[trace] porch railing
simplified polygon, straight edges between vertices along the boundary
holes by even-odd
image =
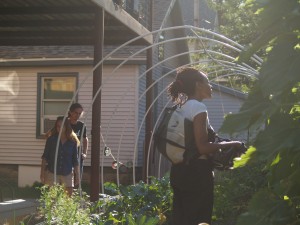
[[[151,18],[150,14],[151,12],[150,8],[151,4],[151,0],[112,0],[117,8],[119,7],[127,12],[138,21],[145,27],[149,29],[151,27],[151,23],[150,18]]]

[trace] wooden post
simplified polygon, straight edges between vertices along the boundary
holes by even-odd
[[[101,92],[99,92],[93,104],[92,109],[92,133],[91,156],[91,181],[90,179],[91,187],[91,192],[90,199],[93,203],[99,199],[100,185],[100,139],[101,141],[100,135],[101,129],[100,131],[101,117]],[[94,65],[101,61],[103,57],[104,35],[104,9],[100,9],[96,12],[95,19],[95,33],[94,56]],[[103,63],[94,70],[93,75],[93,96],[95,96],[100,87],[101,87],[102,83]]]

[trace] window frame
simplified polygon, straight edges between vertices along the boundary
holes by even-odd
[[[43,104],[42,101],[44,100],[42,91],[43,91],[43,83],[44,78],[50,77],[54,78],[63,77],[74,77],[75,79],[75,89],[74,91],[75,93],[78,88],[78,81],[79,73],[77,72],[60,72],[56,73],[38,73],[37,76],[37,99],[36,126],[36,137],[37,139],[41,139],[44,138],[44,134],[41,129],[42,127],[41,121],[43,114],[42,116],[42,112],[41,108]],[[77,95],[74,101],[77,102],[78,98],[78,95]],[[59,99],[57,102],[60,101]],[[63,101],[65,100],[60,100]]]

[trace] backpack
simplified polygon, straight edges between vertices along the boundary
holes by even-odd
[[[165,109],[163,113],[163,117],[160,122],[158,127],[154,133],[154,149],[156,149],[173,164],[184,163],[188,163],[190,160],[198,158],[200,154],[197,149],[194,136],[193,122],[185,118],[176,110],[179,107],[177,105]],[[246,152],[247,149],[244,144],[241,148],[231,148],[221,149],[212,155],[211,155],[210,159],[212,162],[215,169],[222,170],[227,170],[232,168],[234,159],[235,158]],[[217,136],[215,132],[212,127],[208,123],[208,141],[218,143],[216,142],[232,141],[229,139],[225,139]]]

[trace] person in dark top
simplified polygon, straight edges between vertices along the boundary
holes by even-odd
[[[48,135],[44,150],[42,157],[41,172],[40,177],[42,183],[52,186],[54,182],[55,164],[56,150],[57,146],[57,142],[59,142],[57,155],[56,172],[56,183],[64,185],[66,190],[71,197],[73,188],[74,183],[76,186],[79,182],[79,179],[75,179],[73,183],[73,169],[75,174],[79,175],[79,165],[78,158],[77,149],[80,143],[77,137],[73,131],[70,124],[69,120],[65,118],[65,120],[59,140],[59,134],[63,121],[64,117],[61,116],[56,119],[55,126],[46,134]]]
[[[68,115],[69,120],[72,128],[77,137],[80,141],[82,144],[82,149],[79,148],[78,150],[78,154],[81,153],[80,157],[79,155],[80,161],[80,175],[82,174],[83,170],[83,161],[86,159],[88,150],[88,139],[86,133],[86,128],[85,124],[81,121],[79,119],[83,112],[83,108],[81,104],[77,103],[73,103],[70,107]]]
[[[241,147],[243,143],[236,141],[216,143],[209,142],[208,137],[208,131],[209,121],[207,109],[205,105],[202,101],[204,99],[209,99],[213,96],[211,86],[207,77],[204,73],[190,67],[178,68],[176,79],[168,86],[168,93],[173,102],[180,105],[178,112],[185,118],[193,123],[193,134],[197,149],[200,155],[197,159],[193,159],[186,163],[173,164],[171,168],[170,177],[171,186],[173,190],[173,202],[172,225],[197,225],[201,223],[206,223],[211,224],[212,211],[213,207],[213,165],[210,159],[210,155],[220,149],[227,147]]]

